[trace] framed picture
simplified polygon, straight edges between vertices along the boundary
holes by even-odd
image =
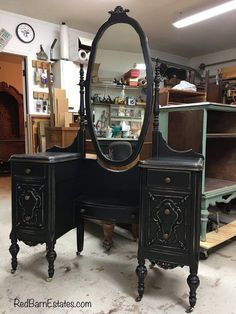
[[[28,143],[29,153],[45,152],[46,148],[46,136],[45,129],[50,126],[50,116],[48,115],[29,115],[27,116],[28,134]]]

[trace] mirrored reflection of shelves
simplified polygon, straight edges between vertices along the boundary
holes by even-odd
[[[92,106],[103,106],[105,105],[110,106],[114,106],[121,107],[119,106],[131,108],[135,106],[145,107],[146,105],[146,103],[144,102],[137,102],[133,105],[122,104],[118,104],[106,102],[95,102],[97,103],[92,103]]]
[[[108,141],[108,142],[117,141],[127,141],[127,140],[131,142],[131,143],[135,143],[139,140],[136,138],[136,139],[128,137],[119,138],[117,137],[118,138],[113,137],[109,138],[101,137],[96,138],[100,141],[105,141],[103,142]]]
[[[146,95],[143,86],[134,86],[118,85],[108,81],[93,83],[91,93],[92,97],[91,110],[93,114],[93,120],[97,135],[102,137],[106,137],[106,134],[111,132],[115,136],[121,137],[128,134],[128,138],[138,138],[141,130],[144,119],[146,103]]]
[[[139,119],[137,118],[124,117],[120,116],[122,117],[111,117],[111,120],[116,121],[126,120],[135,122],[139,122],[143,120],[140,118]]]
[[[122,90],[123,89],[128,90],[131,89],[129,90],[141,89],[145,87],[143,86],[133,86],[123,85],[119,85],[111,83],[93,83],[90,85],[94,88],[111,88],[118,89]]]

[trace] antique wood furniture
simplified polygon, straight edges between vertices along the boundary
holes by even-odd
[[[79,127],[48,127],[50,128],[46,128],[46,145],[47,149],[49,149],[54,146],[65,147],[63,148],[70,146],[74,140],[78,131]]]
[[[0,172],[5,171],[9,172],[10,169],[8,161],[11,155],[15,153],[25,153],[24,125],[23,100],[23,96],[19,93],[17,89],[9,85],[5,82],[0,82],[0,123],[1,127],[0,138]]]
[[[207,257],[207,251],[236,235],[236,231],[232,229],[230,224],[227,231],[226,225],[223,229],[219,228],[217,232],[212,232],[207,234],[208,211],[209,205],[213,206],[219,203],[228,203],[236,197],[236,182],[235,161],[236,148],[235,144],[236,134],[236,128],[235,124],[236,114],[236,110],[235,106],[207,102],[203,103],[175,105],[172,105],[160,108],[160,128],[164,138],[173,149],[184,150],[191,148],[195,151],[204,155],[205,159],[205,164],[203,169],[202,186],[201,215],[201,245],[202,257]]]
[[[201,172],[203,160],[201,155],[190,151],[178,152],[168,147],[159,131],[159,84],[160,80],[159,61],[156,65],[154,106],[153,111],[152,157],[140,162],[138,157],[148,129],[153,97],[153,79],[150,56],[146,38],[139,24],[127,15],[128,11],[119,6],[114,11],[110,11],[111,17],[102,25],[94,39],[88,65],[86,85],[83,78],[83,64],[80,73],[80,128],[73,143],[67,148],[53,147],[44,155],[12,157],[13,197],[13,225],[11,236],[12,267],[14,272],[17,264],[16,256],[19,250],[17,239],[22,240],[29,245],[44,242],[48,245],[49,279],[53,276],[54,247],[56,239],[77,224],[77,248],[79,253],[83,250],[84,228],[84,218],[104,219],[110,222],[139,222],[140,230],[137,273],[138,277],[138,294],[137,301],[141,301],[144,291],[144,278],[146,274],[145,259],[149,259],[153,266],[156,264],[166,269],[186,265],[190,267],[188,282],[190,289],[189,303],[191,311],[196,302],[196,290],[199,284],[198,275],[200,215]],[[128,53],[135,52],[121,73],[125,73],[132,68],[134,63],[144,63],[146,68],[143,74],[146,79],[145,92],[145,111],[141,127],[131,136],[137,138],[137,143],[132,148],[132,154],[120,160],[115,160],[101,148],[100,134],[107,134],[101,125],[106,119],[106,115],[102,113],[101,123],[94,125],[91,102],[94,90],[92,75],[94,65],[100,63],[98,75],[100,79],[105,79],[108,72],[114,78],[114,69],[107,60],[117,61],[123,59],[128,60]],[[97,160],[86,159],[86,130],[85,111],[83,99],[85,86],[86,88],[86,117],[91,138],[97,154]],[[127,106],[123,88],[120,100],[122,106]],[[120,34],[125,34],[129,40],[128,44]],[[131,130],[126,126],[121,132],[127,132]],[[118,53],[114,51],[114,47],[119,47]],[[42,223],[38,218],[39,213],[42,217]],[[122,51],[121,46],[126,47],[126,51]],[[119,128],[115,124],[114,132]],[[125,133],[126,141],[129,133]],[[63,187],[66,193],[61,193]]]
[[[152,78],[151,62],[148,48],[146,38],[139,24],[127,15],[128,10],[124,10],[119,6],[113,11],[109,12],[111,16],[108,21],[104,23],[98,31],[92,45],[87,74],[86,85],[86,108],[88,128],[94,148],[98,157],[98,161],[94,160],[88,161],[81,161],[87,174],[91,173],[90,180],[94,177],[95,182],[86,185],[88,188],[81,188],[80,194],[75,202],[75,206],[79,214],[79,225],[78,230],[79,244],[81,241],[81,253],[83,246],[83,224],[84,218],[95,218],[105,221],[104,227],[105,238],[103,242],[106,249],[110,249],[113,243],[111,233],[114,228],[114,222],[137,223],[138,215],[139,185],[139,170],[137,166],[138,157],[147,132],[151,108]],[[142,115],[141,112],[137,123],[139,127],[136,134],[128,134],[114,138],[110,136],[106,136],[107,131],[112,127],[118,129],[120,134],[124,134],[120,129],[120,120],[121,116],[114,118],[115,124],[109,125],[104,122],[107,120],[111,123],[111,118],[108,113],[104,113],[103,104],[96,104],[96,117],[94,122],[94,104],[90,99],[94,99],[97,92],[97,83],[93,83],[93,69],[95,64],[100,63],[98,73],[100,81],[107,80],[106,74],[110,73],[109,85],[112,85],[112,89],[125,93],[125,88],[112,82],[114,75],[123,76],[134,64],[141,62],[145,64],[146,68],[143,74],[146,78],[145,93],[145,102],[142,106]],[[112,142],[124,141],[132,143],[132,153],[122,159],[113,159],[108,153],[108,148]],[[128,105],[126,97],[136,97],[137,90],[133,88],[129,90],[129,95],[122,95],[119,106],[131,115],[131,111],[135,114],[133,105]],[[127,59],[124,63],[121,71],[122,63],[111,64],[106,60],[113,60],[121,54]],[[124,42],[122,37],[117,38],[116,34],[124,32],[129,36],[131,45]],[[130,116],[123,115],[122,120],[133,122],[137,120]],[[103,96],[109,98],[109,102],[114,101],[112,94],[104,95]],[[118,54],[114,50],[114,46],[119,48]],[[84,182],[88,180],[89,176],[85,175]],[[98,127],[97,118],[102,125]],[[118,69],[114,70],[117,65]],[[95,188],[99,183],[99,187]],[[94,188],[89,188],[93,186],[95,184]],[[131,125],[130,130],[133,130]]]
[[[140,162],[141,176],[141,197],[139,222],[140,226],[140,234],[138,254],[138,265],[136,271],[138,278],[138,296],[136,300],[140,301],[144,292],[144,281],[147,271],[145,264],[145,259],[149,259],[153,268],[156,263],[156,265],[165,269],[187,265],[190,269],[190,274],[187,280],[190,289],[189,300],[190,306],[188,310],[190,313],[195,305],[196,301],[196,290],[199,284],[199,279],[197,275],[199,258],[200,216],[201,185],[203,161],[202,156],[192,151],[179,152],[169,148],[159,132],[159,89],[160,73],[159,65],[157,60],[156,68],[155,87],[153,135],[153,142],[152,157],[146,160]]]
[[[161,88],[160,91],[160,105],[163,106],[180,103],[194,103],[206,101],[206,93],[204,92],[198,92],[181,90],[166,88]]]
[[[103,246],[108,250],[112,247],[113,243],[112,237],[114,230],[114,223],[118,222],[123,223],[138,224],[139,194],[139,169],[137,164],[128,170],[115,172],[102,167],[97,160],[89,159],[80,159],[79,163],[80,175],[79,187],[80,195],[75,200],[75,207],[78,219],[78,226],[77,230],[78,240],[78,253],[81,253],[83,249],[84,239],[84,218],[90,218],[104,221],[103,222],[104,234]]]
[[[27,154],[20,154],[11,156],[12,186],[12,228],[10,236],[11,241],[11,245],[9,250],[12,256],[12,273],[14,273],[17,267],[17,256],[19,249],[18,240],[22,241],[29,246],[33,246],[40,243],[45,243],[47,248],[48,272],[48,279],[52,279],[54,272],[54,261],[56,257],[55,244],[57,239],[70,230],[76,227],[77,223],[74,212],[73,201],[77,193],[78,177],[78,154],[74,153],[63,153],[47,152],[49,153]]]

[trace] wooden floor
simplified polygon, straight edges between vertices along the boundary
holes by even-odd
[[[201,241],[200,242],[200,247],[206,250],[209,250],[226,241],[236,236],[236,220],[235,220],[230,223],[221,227],[216,230],[207,233],[205,242]]]

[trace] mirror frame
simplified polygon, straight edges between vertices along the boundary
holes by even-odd
[[[141,149],[148,129],[152,107],[152,94],[153,78],[151,60],[147,37],[145,35],[141,27],[137,21],[126,14],[130,10],[124,9],[120,6],[117,6],[114,11],[108,11],[111,15],[109,19],[100,27],[92,43],[91,51],[89,60],[88,64],[86,80],[85,85],[85,100],[86,114],[89,131],[91,138],[97,154],[98,159],[109,166],[125,166],[131,164],[137,157]],[[146,90],[146,102],[145,113],[141,131],[137,143],[134,148],[132,153],[127,159],[121,160],[112,160],[106,157],[103,153],[101,149],[94,131],[91,108],[91,82],[92,68],[95,60],[97,48],[100,39],[105,31],[106,31],[111,25],[122,23],[129,24],[135,30],[139,37],[145,63],[146,67],[146,77],[147,81]]]

